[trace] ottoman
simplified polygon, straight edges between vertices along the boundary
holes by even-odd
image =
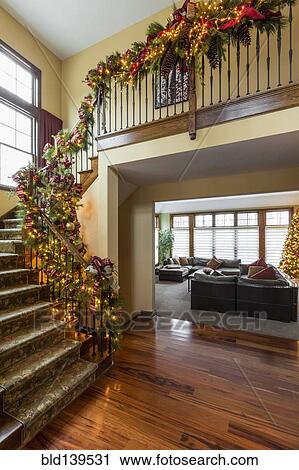
[[[161,268],[159,271],[159,281],[164,281],[183,282],[186,277],[187,277],[189,273],[189,268],[180,267],[173,269],[165,268]]]

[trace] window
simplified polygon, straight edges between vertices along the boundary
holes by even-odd
[[[174,242],[172,256],[190,256],[190,232],[189,228],[190,224],[190,219],[189,215],[187,216],[174,216],[172,219],[172,226],[174,237]]]
[[[156,266],[159,262],[159,217],[157,214],[155,217],[155,264]]]
[[[13,186],[12,175],[22,167],[35,160],[37,153],[37,137],[38,121],[40,102],[39,96],[40,84],[40,71],[0,41],[0,185]]]
[[[290,219],[290,210],[280,210],[278,211],[267,211],[266,214],[265,242],[265,247],[266,261],[271,264],[278,266],[281,260],[285,241],[287,236]]]
[[[243,263],[247,263],[248,264],[258,259],[259,257],[259,217],[258,212],[241,212],[237,214],[237,221],[238,227],[236,230],[236,255],[237,259],[241,259]]]
[[[223,213],[195,215],[194,238],[194,256],[209,258],[213,256],[226,259],[240,259],[245,263],[249,263],[255,261],[259,256],[259,239],[258,212],[243,212],[233,213]]]

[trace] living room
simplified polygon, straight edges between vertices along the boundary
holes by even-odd
[[[299,200],[299,194],[296,190],[289,192],[247,195],[228,197],[161,202],[155,204],[155,265],[156,281],[155,288],[156,310],[158,315],[181,319],[204,325],[213,325],[228,329],[238,329],[277,336],[298,339],[299,333],[297,318],[297,287],[285,273],[279,269],[284,256],[284,248],[292,218]]]

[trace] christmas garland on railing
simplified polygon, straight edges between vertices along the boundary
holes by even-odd
[[[194,2],[190,0],[186,0],[181,8],[176,8],[165,26],[155,22],[148,26],[146,42],[134,42],[129,49],[122,53],[117,52],[107,57],[105,61],[100,61],[95,69],[90,70],[87,75],[85,81],[94,92],[94,96],[106,96],[109,90],[109,84],[112,77],[121,85],[134,84],[138,78],[142,78],[148,71],[155,72],[160,69],[162,76],[167,77],[180,58],[189,64],[193,58],[197,61],[202,54],[206,55],[212,69],[217,68],[221,60],[225,58],[225,46],[229,41],[238,42],[245,46],[249,46],[251,42],[251,32],[254,27],[261,32],[274,32],[285,25],[286,21],[281,12],[284,6],[294,4],[296,0],[253,0],[249,2],[237,0],[226,0]]]
[[[82,257],[86,254],[86,248],[80,234],[80,224],[78,220],[77,213],[82,197],[82,187],[76,181],[72,171],[72,163],[79,149],[86,148],[90,143],[90,130],[93,125],[93,114],[95,105],[91,96],[87,96],[81,104],[79,111],[79,122],[72,131],[62,130],[55,137],[55,145],[46,144],[43,154],[44,168],[37,168],[31,165],[18,171],[13,178],[17,185],[16,192],[20,202],[20,214],[23,218],[23,231],[25,244],[35,250],[40,261],[40,266],[49,284],[53,285],[59,292],[56,297],[69,299],[65,309],[66,316],[72,318],[77,312],[73,311],[73,304],[84,304],[88,303],[96,318],[100,316],[103,329],[98,334],[104,334],[105,329],[110,331],[113,349],[120,345],[121,329],[123,318],[120,310],[119,291],[116,269],[113,262],[109,259],[102,259],[98,257],[92,257],[83,277],[80,273],[82,269],[81,261],[67,259],[67,247],[62,245],[49,231],[41,213],[44,213],[61,234],[70,242]]]

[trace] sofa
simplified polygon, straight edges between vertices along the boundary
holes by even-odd
[[[201,271],[206,268],[208,263],[212,258],[190,257],[187,258],[187,264],[181,264],[180,260],[184,259],[182,258],[174,257],[165,259],[163,263],[163,267],[159,271],[159,280],[162,281],[183,282],[185,278],[197,271]],[[241,260],[235,260],[221,259],[222,263],[219,269],[219,271],[225,275],[232,275],[240,276],[240,270]]]
[[[272,266],[276,274],[276,279],[271,280],[259,279],[252,279],[248,277],[248,271],[249,265],[244,265],[240,264],[240,276],[222,276],[208,275],[200,271],[194,272],[194,278],[191,282],[191,309],[224,312],[233,312],[240,315],[259,317],[284,322],[297,321],[297,309],[298,287],[292,280],[278,269]]]

